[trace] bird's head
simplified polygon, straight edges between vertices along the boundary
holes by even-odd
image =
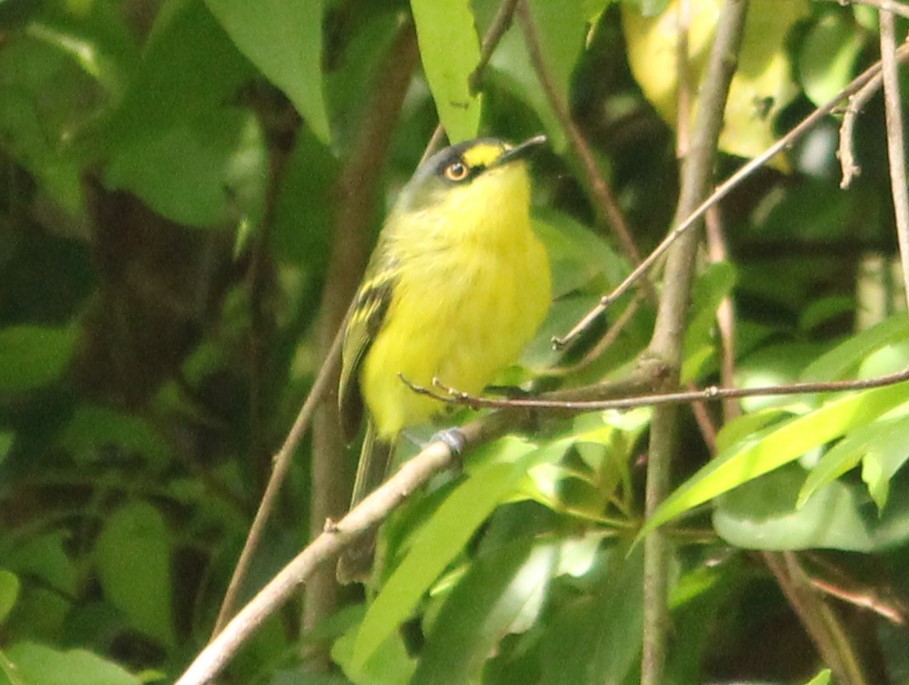
[[[504,193],[515,183],[525,187],[529,184],[524,159],[546,141],[545,135],[537,135],[517,145],[512,145],[498,138],[479,138],[452,145],[440,151],[421,164],[401,193],[397,209],[406,212],[418,211],[451,202],[457,197],[469,202],[474,199],[499,190]]]

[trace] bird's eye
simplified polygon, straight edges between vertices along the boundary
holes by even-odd
[[[446,167],[444,171],[444,174],[446,178],[454,182],[458,182],[464,180],[469,175],[470,167],[462,161],[456,161]]]

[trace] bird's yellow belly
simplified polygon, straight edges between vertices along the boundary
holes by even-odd
[[[415,384],[428,387],[436,377],[444,384],[469,393],[478,393],[504,368],[515,362],[545,316],[550,302],[550,275],[545,252],[533,235],[525,243],[477,260],[478,249],[427,259],[423,265],[412,264],[395,288],[395,295],[384,326],[373,343],[364,361],[360,388],[379,434],[390,438],[404,427],[425,421],[444,407],[440,402],[417,394],[399,379],[399,374]]]

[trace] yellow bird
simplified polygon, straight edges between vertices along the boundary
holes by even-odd
[[[480,138],[444,148],[420,166],[400,194],[385,223],[361,285],[345,332],[339,393],[342,427],[348,439],[353,439],[359,429],[365,404],[368,420],[351,503],[352,507],[384,480],[397,437],[404,428],[426,421],[443,408],[438,401],[415,393],[400,378],[428,388],[435,377],[447,385],[469,393],[479,393],[502,369],[515,362],[544,319],[551,301],[551,278],[547,253],[531,229],[530,210],[531,200],[530,179],[524,158],[546,140],[539,135],[515,147],[495,138]],[[337,574],[341,583],[362,580],[369,575],[375,539],[367,535],[346,550],[339,562]]]

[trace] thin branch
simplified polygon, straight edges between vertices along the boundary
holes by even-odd
[[[175,685],[204,685],[217,676],[243,645],[267,619],[279,609],[312,575],[321,566],[335,559],[345,547],[362,534],[381,523],[385,517],[437,472],[447,467],[453,459],[449,448],[444,442],[434,442],[412,459],[407,461],[395,475],[366,498],[338,522],[326,526],[326,530],[311,543],[276,575],[217,635],[196,657]]]
[[[837,109],[842,101],[862,88],[880,74],[881,65],[878,61],[858,76],[829,101],[816,109],[760,155],[750,160],[714,190],[712,194],[686,218],[668,233],[666,237],[641,264],[637,266],[615,290],[601,299],[600,303],[589,312],[563,337],[553,337],[553,344],[560,349],[572,343],[617,299],[630,289],[641,276],[651,268],[676,240],[704,216],[707,210],[723,199],[745,179],[779,153],[790,147],[802,136],[809,131],[825,117]],[[897,58],[901,63],[909,59],[909,46],[904,44],[897,49]]]
[[[401,376],[401,380],[415,392],[448,404],[466,406],[474,410],[483,408],[504,409],[561,410],[574,413],[591,411],[631,409],[643,406],[681,405],[696,402],[718,401],[763,396],[785,396],[867,390],[909,381],[909,368],[898,372],[868,379],[819,382],[808,382],[750,388],[741,388],[710,386],[696,390],[651,394],[613,399],[572,399],[577,394],[590,395],[589,388],[578,388],[547,393],[535,398],[513,398],[505,399],[472,395],[450,387],[436,379],[433,388],[418,385]]]
[[[854,129],[858,116],[864,109],[868,102],[880,89],[882,85],[882,75],[879,71],[864,87],[849,97],[840,128],[837,155],[840,162],[842,176],[840,184],[841,189],[849,188],[854,178],[860,175],[861,167],[856,163],[853,149],[854,143]]]
[[[376,86],[366,110],[368,114],[361,129],[356,145],[338,182],[342,201],[336,222],[349,238],[336,241],[346,252],[343,260],[332,259],[332,265],[342,260],[344,269],[357,261],[350,251],[361,248],[364,265],[367,255],[361,241],[354,240],[350,235],[363,231],[373,212],[375,187],[380,176],[381,164],[416,58],[416,41],[412,22],[405,22],[399,29],[397,38],[386,56],[386,78]],[[261,541],[269,517],[275,506],[295,451],[310,424],[322,399],[337,382],[343,325],[338,328],[337,321],[329,321],[325,357],[313,386],[291,430],[273,461],[274,465],[214,626],[213,635],[217,634],[230,615],[248,572],[252,557]],[[329,310],[340,311],[336,318],[346,320],[350,310],[349,301],[356,283],[349,288],[325,293],[335,299],[330,305],[323,302],[323,313]],[[329,282],[339,283],[341,276],[329,274]],[[341,489],[342,483],[335,477],[336,489]],[[321,599],[329,599],[324,591]]]
[[[907,187],[906,164],[904,147],[905,142],[899,79],[896,56],[895,21],[893,14],[883,10],[880,14],[880,38],[888,152],[892,193],[903,277],[904,295],[909,303],[909,191]]]
[[[722,385],[731,386],[735,380],[735,366],[736,362],[735,333],[736,316],[733,298],[728,294],[720,304],[716,313],[717,328],[719,333],[721,348],[720,376]],[[728,260],[728,251],[725,240],[719,209],[715,206],[707,213],[705,222],[707,239],[711,262],[722,262]],[[741,415],[741,406],[732,399],[726,399],[723,403],[723,417],[726,422]]]
[[[775,578],[791,606],[815,644],[822,660],[833,672],[837,682],[847,685],[868,685],[854,648],[839,618],[812,586],[800,565],[796,554],[792,552],[775,553],[765,552],[760,555]]]
[[[395,474],[337,522],[327,522],[324,531],[279,572],[224,628],[196,657],[174,685],[204,685],[217,676],[245,643],[312,575],[317,568],[332,561],[356,539],[378,525],[393,511],[437,473],[452,466],[453,456],[448,445],[442,441],[435,441],[426,446],[419,454],[406,461]],[[520,427],[530,428],[535,422],[530,412],[499,411],[459,427],[464,439],[464,449],[468,450],[495,439]]]
[[[242,584],[248,572],[252,557],[261,540],[268,519],[274,507],[296,449],[310,424],[314,413],[319,404],[332,387],[330,382],[340,361],[341,342],[343,338],[340,331],[327,355],[308,395],[293,425],[280,449],[274,458],[274,467],[234,571],[213,629],[212,636],[218,635],[232,612]]]
[[[828,2],[834,2],[842,6],[851,5],[863,5],[875,8],[882,12],[892,13],[909,19],[909,6],[895,0],[824,0]]]
[[[742,42],[749,0],[725,0],[721,8],[698,102],[698,109],[691,135],[691,145],[682,165],[679,198],[674,220],[676,224],[702,204],[709,192],[726,103]],[[653,336],[648,349],[649,354],[663,361],[669,369],[663,387],[674,388],[678,384],[683,342],[699,237],[693,230],[677,240],[668,255]],[[664,683],[667,637],[669,629],[668,601],[670,545],[663,531],[655,530],[644,539],[643,612],[643,637],[640,685],[660,685]],[[670,490],[671,463],[676,453],[677,413],[675,406],[656,407],[652,416],[645,488],[645,515],[650,517],[664,501]]]
[[[643,303],[643,295],[639,292],[629,303],[616,320],[610,324],[609,328],[599,341],[588,350],[581,359],[570,365],[554,366],[543,371],[542,376],[553,378],[558,378],[575,375],[602,357],[616,342],[621,334],[634,318]]]
[[[641,255],[633,238],[632,233],[610,186],[600,171],[593,151],[573,119],[566,103],[557,91],[551,74],[542,53],[539,39],[527,1],[523,0],[516,8],[532,64],[542,88],[565,134],[573,155],[579,164],[579,177],[586,193],[591,200],[598,217],[613,229],[626,256],[634,264],[641,263]]]

